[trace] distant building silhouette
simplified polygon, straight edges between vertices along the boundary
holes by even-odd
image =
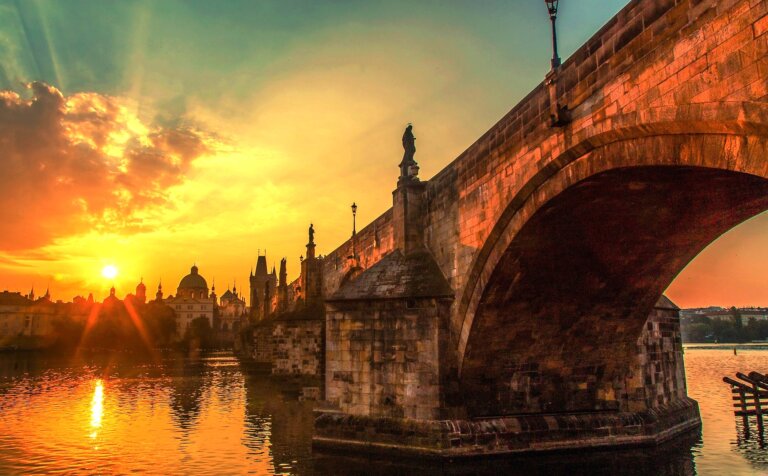
[[[227,289],[223,295],[219,298],[219,312],[218,314],[219,324],[216,329],[224,333],[233,333],[238,332],[247,320],[247,307],[245,297],[240,295],[235,284],[231,290]],[[234,337],[232,334],[226,341]]]
[[[271,290],[277,289],[277,276],[274,267],[270,274],[267,269],[267,259],[266,254],[262,256],[258,256],[255,272],[251,271],[249,279],[250,289],[250,316],[253,321],[257,321],[269,316],[275,307],[272,298]]]
[[[83,304],[85,300],[81,298],[75,303],[51,302],[49,291],[41,298],[36,299],[32,289],[28,295],[23,295],[19,292],[11,292],[6,290],[0,293],[0,349],[7,348],[39,348],[44,347],[50,343],[54,337],[54,331],[53,322],[58,318],[65,316],[80,318],[87,316],[87,302]]]
[[[146,303],[147,299],[146,298],[146,287],[143,282],[143,278],[141,278],[141,282],[137,285],[136,289],[136,293],[135,295],[136,299],[142,303]]]
[[[176,312],[177,326],[177,331],[182,337],[192,322],[195,318],[203,317],[209,321],[211,328],[214,328],[214,319],[217,313],[217,308],[218,304],[216,298],[215,293],[209,293],[207,282],[203,276],[199,274],[199,268],[194,264],[191,268],[190,273],[182,278],[178,286],[176,296],[169,296],[164,302],[172,308]]]

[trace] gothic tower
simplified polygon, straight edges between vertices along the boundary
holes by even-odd
[[[252,272],[249,278],[251,301],[251,315],[253,320],[261,320],[272,312],[271,291],[277,287],[277,277],[274,271],[270,273],[267,268],[267,258],[265,254],[258,256],[255,272]]]
[[[143,278],[141,278],[141,280],[139,284],[138,284],[136,288],[136,292],[135,297],[136,295],[137,300],[143,303],[146,303],[146,287],[143,283]]]

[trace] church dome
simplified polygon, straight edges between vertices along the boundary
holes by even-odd
[[[190,274],[183,277],[179,284],[177,294],[181,294],[182,290],[187,290],[191,291],[198,290],[207,292],[208,288],[206,280],[199,274],[197,266],[192,266]]]

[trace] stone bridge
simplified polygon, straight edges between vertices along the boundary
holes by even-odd
[[[542,83],[463,153],[428,182],[402,175],[393,196],[394,206],[323,260],[323,291],[326,298],[326,408],[317,419],[315,444],[450,455],[657,442],[698,424],[698,408],[686,395],[677,312],[661,293],[690,260],[724,232],[768,208],[768,0],[633,0],[555,72],[553,86]],[[570,122],[560,128],[550,125],[550,96],[569,109]]]

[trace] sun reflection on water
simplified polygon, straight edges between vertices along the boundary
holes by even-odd
[[[98,434],[98,429],[101,428],[103,413],[103,380],[98,378],[95,382],[95,386],[91,404],[91,418],[90,425],[93,430],[91,434],[90,433],[91,438],[95,438]]]

